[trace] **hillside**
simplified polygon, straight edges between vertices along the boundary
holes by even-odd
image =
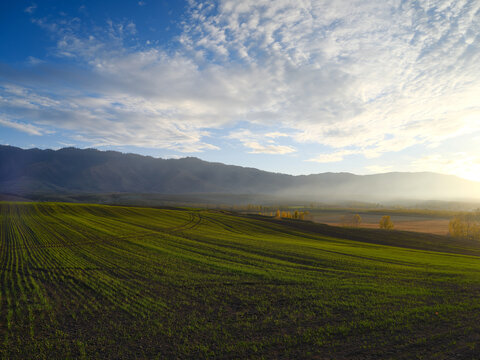
[[[348,230],[295,221],[280,221],[262,217],[255,218],[220,212],[189,209],[158,209],[53,203],[4,203],[0,204],[0,297],[0,356],[7,359],[16,358],[44,359],[57,358],[233,358],[266,359],[289,358],[409,359],[414,358],[471,359],[480,357],[480,325],[479,321],[480,271],[479,244],[459,244],[445,237],[442,244],[437,244],[440,237],[394,232],[360,232],[354,237]],[[433,251],[448,247],[449,253]]]
[[[459,199],[466,199],[470,200],[480,198],[480,183],[468,181],[457,177],[430,173],[394,173],[360,176],[347,173],[327,173],[304,176],[294,176],[263,171],[256,169],[208,162],[195,158],[171,159],[160,159],[132,154],[86,149],[65,148],[56,151],[33,149],[28,150],[7,146],[0,146],[0,193],[23,196],[34,193],[66,194],[71,193],[201,194],[260,194],[317,201],[355,200],[364,201],[382,201],[394,199],[434,199],[438,200]]]

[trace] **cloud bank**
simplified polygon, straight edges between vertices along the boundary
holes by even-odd
[[[33,21],[56,40],[50,54],[56,62],[39,59],[22,69],[0,66],[0,95],[2,124],[40,135],[44,129],[71,131],[73,139],[95,145],[124,145],[170,149],[186,153],[220,149],[213,140],[212,131],[241,127],[236,131],[224,130],[223,140],[235,142],[249,153],[283,154],[296,152],[299,145],[310,144],[322,145],[327,151],[302,160],[318,162],[336,162],[356,153],[372,160],[388,152],[399,152],[419,143],[434,149],[450,138],[480,132],[480,1],[382,1],[264,0],[246,1],[221,0],[202,2],[191,1],[182,31],[173,48],[138,43],[136,24],[130,21],[119,23],[108,21],[103,27],[87,28],[79,18],[56,20],[35,17],[34,7],[30,7]],[[283,136],[265,136],[279,131]],[[263,128],[260,134],[251,129]]]

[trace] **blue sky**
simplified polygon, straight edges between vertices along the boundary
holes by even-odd
[[[0,143],[29,148],[94,147],[166,157],[196,156],[203,159],[293,174],[346,171],[361,174],[394,171],[437,171],[480,181],[480,4],[479,0],[451,1],[372,1],[281,0],[157,1],[34,1],[5,0],[0,3]]]

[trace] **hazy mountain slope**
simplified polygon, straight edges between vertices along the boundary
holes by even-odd
[[[89,149],[64,148],[56,151],[34,149],[26,150],[9,146],[0,146],[0,193],[25,194],[36,192],[78,192],[95,193],[118,192],[176,194],[199,193],[262,194],[271,194],[304,198],[314,200],[361,200],[376,201],[399,198],[441,199],[470,198],[480,198],[480,184],[451,176],[429,173],[392,173],[362,176],[345,173],[327,173],[304,176],[294,176],[263,171],[256,169],[208,162],[195,158],[171,159],[159,159],[139,155]]]
[[[289,186],[292,182],[293,176],[270,173],[254,169],[207,162],[194,158],[172,159],[157,159],[150,157],[109,151],[105,152],[89,149],[83,150],[67,148],[56,151],[35,149],[25,150],[12,147],[0,146],[0,181],[2,192],[47,191],[125,192],[181,193],[196,192],[232,192],[236,193],[253,192],[271,192],[270,189],[278,190]]]

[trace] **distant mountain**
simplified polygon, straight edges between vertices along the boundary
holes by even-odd
[[[327,173],[297,176],[267,172],[256,169],[203,161],[197,158],[190,157],[179,159],[161,159],[133,154],[124,154],[119,152],[88,149],[65,148],[56,151],[35,149],[24,150],[19,148],[0,145],[0,193],[22,196],[34,193],[141,193],[164,194],[204,194],[208,193],[239,194],[264,194],[318,201],[344,200],[377,201],[393,199],[480,199],[480,183],[465,180],[454,176],[431,173],[391,173],[361,176],[348,173]]]

